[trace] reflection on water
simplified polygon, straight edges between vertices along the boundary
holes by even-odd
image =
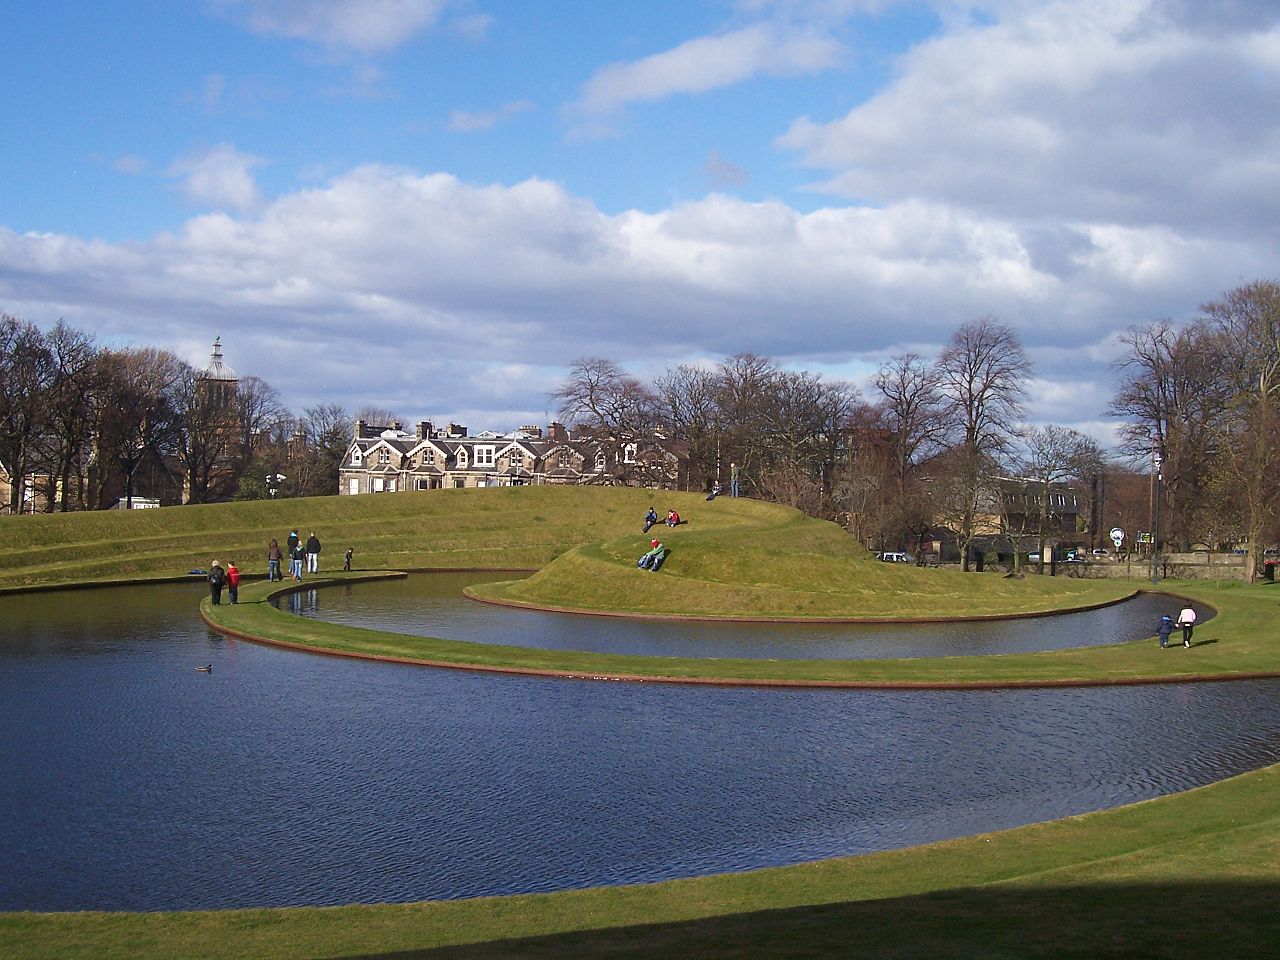
[[[0,597],[0,811],[0,909],[147,909],[406,901],[656,880],[890,848],[1076,813],[1178,790],[1280,760],[1280,682],[1115,689],[912,693],[698,688],[488,676],[318,657],[218,638],[195,618],[198,585]]]
[[[1120,643],[1154,636],[1157,622],[1164,612],[1176,616],[1183,601],[1158,594],[1142,594],[1128,601],[1095,610],[1040,618],[917,624],[739,624],[686,621],[621,620],[499,607],[468,600],[460,593],[465,582],[479,582],[474,574],[432,575],[331,587],[281,599],[290,612],[333,622],[443,638],[541,648],[667,656],[829,659],[860,659],[957,656],[1027,652]],[[1197,607],[1202,623],[1213,614],[1208,608]],[[490,574],[487,579],[511,579],[511,574]]]

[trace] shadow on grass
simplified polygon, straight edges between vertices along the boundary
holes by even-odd
[[[677,923],[627,926],[414,951],[363,955],[365,960],[469,960],[498,957],[541,958],[764,958],[777,957],[1010,958],[1049,957],[1062,958],[1135,957],[1168,958],[1274,958],[1280,954],[1280,883],[1102,884],[1059,887],[987,887],[956,890],[885,901],[866,901],[755,912]]]

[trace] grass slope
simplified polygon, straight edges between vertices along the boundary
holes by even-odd
[[[453,958],[736,957],[751,958],[847,956],[913,958],[1273,957],[1280,933],[1276,863],[1280,861],[1280,767],[1273,767],[1189,792],[1079,817],[902,850],[788,867],[637,886],[448,902],[306,909],[133,914],[96,913],[0,914],[0,954],[11,960],[170,958],[233,960],[237,958]]]

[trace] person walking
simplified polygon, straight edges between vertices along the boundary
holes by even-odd
[[[1178,616],[1177,624],[1182,628],[1184,648],[1190,648],[1194,626],[1197,620],[1197,616],[1195,611],[1189,603],[1181,611]]]
[[[229,600],[232,605],[238,604],[238,588],[240,581],[240,573],[233,560],[230,560],[226,569],[226,578]]]
[[[299,543],[300,539],[298,532],[294,529],[288,536],[286,544],[286,552],[290,559]]]
[[[302,545],[299,543],[294,546],[291,555],[291,575],[295,582],[300,582],[303,578],[303,567],[306,554]]]
[[[353,556],[353,547],[348,547],[344,555],[344,559],[343,572],[350,572]]]
[[[308,574],[314,574],[318,573],[318,557],[321,550],[321,544],[313,530],[307,539],[305,548],[306,566]]]
[[[269,582],[283,579],[281,564],[283,558],[283,554],[277,540],[273,538],[270,542],[267,549],[268,577]]]
[[[1157,627],[1157,633],[1159,640],[1160,649],[1167,649],[1169,637],[1174,627],[1174,623],[1171,617],[1166,614],[1161,617]]]
[[[225,571],[217,560],[211,562],[207,578],[210,590],[211,601],[213,605],[220,605],[222,591],[226,581]]]

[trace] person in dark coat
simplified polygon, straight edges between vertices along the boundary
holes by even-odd
[[[653,506],[650,507],[645,517],[645,523],[642,532],[647,533],[653,525],[658,522],[658,516]]]
[[[211,602],[215,605],[220,605],[221,599],[221,595],[223,588],[226,583],[226,575],[224,569],[215,559],[211,564],[207,578],[209,583]]]
[[[321,544],[315,533],[311,532],[306,542],[305,552],[306,562],[306,569],[308,573],[313,574],[318,573],[318,557],[321,550]]]
[[[286,553],[291,559],[294,552],[299,543],[300,539],[298,532],[294,530],[288,535],[286,546]]]
[[[1167,648],[1169,637],[1174,627],[1174,623],[1171,617],[1166,614],[1161,617],[1157,627],[1157,632],[1160,648]]]

